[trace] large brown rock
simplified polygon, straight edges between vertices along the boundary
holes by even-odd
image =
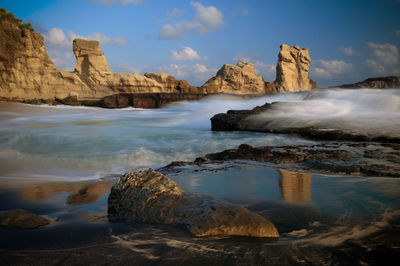
[[[256,75],[254,71],[254,64],[247,62],[240,62],[236,65],[226,64],[217,72],[216,76],[208,80],[202,87],[206,93],[212,94],[216,93],[237,94],[260,94],[258,95],[274,92],[264,80],[262,76]]]
[[[184,191],[172,180],[159,172],[151,169],[134,173],[129,172],[122,176],[112,188],[108,201],[108,217],[110,221],[136,221],[150,223],[156,223],[178,225],[184,225],[190,232],[196,236],[209,236],[216,235],[239,236],[264,237],[279,237],[278,231],[272,223],[255,213],[251,212],[244,208],[234,206],[225,202],[214,199],[209,197],[194,195]]]
[[[281,44],[280,49],[276,70],[276,79],[273,84],[277,91],[282,92],[307,91],[317,87],[315,82],[309,78],[309,71],[311,60],[308,48],[301,49],[298,45],[293,46],[289,46],[285,44]]]

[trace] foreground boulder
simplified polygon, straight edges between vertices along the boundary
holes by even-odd
[[[333,87],[346,88],[400,88],[400,76],[389,76],[385,77],[381,77],[369,78],[363,81],[352,84],[344,84],[339,86],[335,86]]]
[[[46,225],[50,223],[50,220],[46,218],[27,211],[26,210],[16,209],[17,210],[0,211],[0,226],[6,227],[9,228],[16,228],[31,229]]]
[[[279,238],[279,233],[273,224],[259,215],[244,208],[234,206],[225,202],[208,197],[195,195],[186,192],[180,188],[175,182],[159,172],[151,169],[138,172],[129,172],[122,176],[112,188],[108,200],[108,217],[110,221],[136,221],[148,223],[156,223],[178,225],[184,225],[194,236],[211,236],[215,235],[236,236],[267,237]]]

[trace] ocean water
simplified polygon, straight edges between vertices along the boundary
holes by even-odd
[[[179,102],[160,109],[138,109],[132,108],[113,110],[98,108],[61,106],[9,104],[0,106],[0,178],[67,179],[73,180],[86,179],[95,179],[114,174],[119,175],[126,171],[150,167],[157,168],[168,164],[172,161],[181,160],[193,161],[196,157],[230,148],[234,148],[243,143],[257,146],[274,145],[306,144],[313,142],[290,136],[239,132],[210,132],[210,119],[215,113],[225,112],[230,109],[247,109],[273,101],[294,101],[304,99],[305,93],[278,95],[247,99],[229,96],[214,96],[195,102]]]

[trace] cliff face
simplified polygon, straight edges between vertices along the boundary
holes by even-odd
[[[44,98],[52,98],[57,97],[64,98],[72,94],[76,94],[85,91],[90,94],[89,88],[75,75],[66,71],[57,70],[47,54],[44,44],[44,39],[40,34],[35,32],[31,29],[22,27],[21,21],[13,17],[11,13],[7,13],[2,9],[0,13],[1,18],[0,23],[0,90],[0,96],[9,99]],[[9,16],[4,15],[9,14]]]
[[[276,79],[273,84],[277,91],[280,92],[307,91],[317,87],[315,82],[310,78],[308,77],[311,60],[308,48],[301,49],[298,45],[292,47],[285,44],[281,44],[276,70]]]
[[[216,76],[210,79],[202,86],[205,91],[206,92],[211,94],[216,93],[239,94],[264,94],[272,92],[268,87],[262,76],[256,75],[254,71],[254,66],[252,63],[244,62],[240,62],[236,65],[226,64],[217,72]]]

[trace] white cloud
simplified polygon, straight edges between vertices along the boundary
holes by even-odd
[[[250,14],[250,13],[249,9],[245,8],[240,10],[239,9],[239,13],[243,15],[247,15],[246,16]]]
[[[171,51],[170,57],[172,60],[179,61],[194,61],[207,60],[207,58],[206,57],[202,57],[198,54],[199,53],[190,47],[186,46],[182,46],[179,51]]]
[[[263,76],[265,80],[270,81],[275,80],[276,66],[272,64],[267,64],[258,60],[254,61],[253,60],[250,56],[240,53],[238,53],[232,58],[235,64],[236,63],[241,61],[242,62],[249,62],[254,64],[254,71],[257,75],[261,75]]]
[[[313,75],[322,78],[329,79],[336,75],[342,74],[352,69],[353,65],[344,61],[338,60],[333,60],[329,61],[323,60],[318,60],[314,62],[316,66],[311,69]]]
[[[398,50],[396,46],[388,43],[384,44],[378,44],[370,42],[367,43],[368,47],[372,49],[373,56],[378,60],[385,64],[395,64],[397,63],[399,59],[398,60],[399,55]]]
[[[138,4],[142,2],[144,0],[91,0],[94,2],[99,2],[103,4],[104,5],[106,5],[116,3],[121,3],[122,5],[133,4]]]
[[[349,47],[339,46],[337,49],[345,54],[345,55],[350,56],[354,56],[355,54],[355,52],[352,47]]]
[[[276,73],[276,66],[272,64],[268,64],[258,61],[257,60],[254,64],[254,70],[257,75],[261,75],[268,81],[273,81],[275,77]]]
[[[49,48],[48,53],[53,62],[57,67],[57,68],[67,70],[73,70],[75,66],[75,60],[73,55],[72,52],[61,51],[59,50],[50,49]]]
[[[212,6],[204,6],[198,2],[193,2],[189,3],[196,9],[195,15],[192,21],[184,21],[171,24],[166,24],[161,27],[159,34],[159,38],[164,39],[179,39],[183,38],[186,32],[194,30],[202,34],[206,34],[208,32],[216,29],[220,27],[224,24],[223,15],[216,7]]]
[[[120,37],[112,38],[106,36],[106,35],[97,32],[87,36],[79,35],[69,30],[66,35],[63,30],[59,28],[51,28],[48,32],[44,34],[46,44],[49,47],[58,49],[63,50],[72,50],[72,45],[73,39],[78,38],[91,40],[95,40],[99,41],[103,45],[116,46],[120,46],[127,45],[128,41]]]
[[[167,17],[172,18],[173,18],[185,13],[185,10],[184,9],[174,8],[171,10],[167,10],[166,13]]]
[[[239,53],[237,54],[232,58],[234,60],[232,61],[239,62],[239,61],[246,62],[251,62],[252,59],[250,58],[252,57]]]
[[[371,49],[373,58],[366,59],[365,63],[372,69],[373,73],[378,74],[400,74],[399,56],[399,52],[397,46],[388,43],[384,44],[379,44],[368,42],[367,45]]]

